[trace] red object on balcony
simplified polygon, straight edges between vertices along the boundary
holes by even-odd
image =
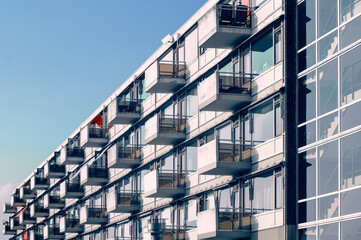
[[[102,116],[103,115],[99,114],[90,122],[93,124],[97,124],[95,125],[101,126],[102,124]]]

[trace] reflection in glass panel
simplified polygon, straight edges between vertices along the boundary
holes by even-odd
[[[318,36],[320,37],[331,30],[337,27],[337,14],[338,16],[337,0],[318,0]]]
[[[319,226],[319,240],[338,240],[338,223],[334,223],[330,224]]]
[[[341,110],[341,130],[344,131],[348,130],[359,125],[361,125],[361,110],[360,112],[361,106],[361,102],[359,102],[357,103],[352,105],[346,108]]]
[[[304,1],[298,5],[298,44],[299,44],[298,48],[300,49],[307,45],[313,41],[315,40],[315,34],[316,30],[315,25],[315,1],[313,0],[306,0],[308,1]]]
[[[361,230],[360,232],[361,226],[361,218],[357,219],[341,222],[341,239],[344,240],[350,240],[361,239]]]
[[[341,185],[342,189],[344,189],[359,185],[361,185],[361,141],[360,143],[361,135],[361,131],[341,139],[341,180],[342,178]]]
[[[338,216],[338,212],[339,204],[338,194],[334,194],[336,195],[333,195],[325,197],[318,199],[318,205],[319,219],[325,219],[329,218],[336,217]]]
[[[319,176],[319,194],[329,193],[337,190],[338,188],[338,141],[334,141],[321,146],[318,149],[318,154],[319,164],[318,168]]]
[[[273,101],[271,100],[252,110],[253,118],[253,140],[255,145],[259,143],[261,143],[270,139],[273,138]]]
[[[313,149],[299,154],[299,199],[302,199],[312,197],[316,195],[316,153],[315,149]]]
[[[298,85],[299,89],[298,100],[299,112],[298,117],[299,115],[299,124],[312,119],[316,116],[316,82],[315,71],[313,71],[305,76],[298,80]]]
[[[274,209],[274,201],[273,203],[274,196],[273,179],[273,175],[274,174],[270,173],[269,174],[256,177],[253,179],[253,196],[252,203],[253,211],[257,213],[259,213],[269,211]]]
[[[341,21],[344,22],[357,15],[361,12],[361,1],[359,0],[340,0],[341,10],[340,17],[341,15]]]
[[[332,33],[320,40],[319,39],[318,46],[318,61],[320,61],[332,55],[338,51],[338,32],[337,30]]]
[[[187,93],[186,101],[187,107],[186,105],[187,111],[187,115],[188,117],[192,117],[198,114],[198,103],[197,88],[195,88],[193,89]]]
[[[257,39],[252,45],[251,50],[252,48],[252,72],[255,74],[260,74],[268,69],[273,66],[273,35],[272,31],[271,31]]]
[[[316,200],[310,200],[310,201],[299,203],[299,223],[303,223],[313,221],[317,220],[316,219]]]
[[[337,59],[323,66],[318,69],[318,114],[321,115],[337,108],[338,104],[338,63]]]
[[[338,133],[338,112],[334,112],[318,120],[318,138],[319,140],[327,138],[332,136]]]
[[[341,215],[345,215],[355,213],[361,212],[361,206],[360,202],[361,196],[361,189],[359,188],[354,190],[343,192],[341,194]]]
[[[299,127],[298,131],[299,143],[299,147],[303,147],[304,146],[312,143],[316,141],[316,121],[311,122],[301,127]]]
[[[355,100],[361,98],[361,46],[356,48],[345,54],[341,58],[341,77],[342,95],[342,99],[341,101],[343,105],[350,103]]]
[[[308,228],[301,229],[297,232],[299,232],[299,240],[316,240],[317,233],[316,231],[316,227],[310,227]]]
[[[316,49],[315,44],[312,44],[312,45],[302,51],[298,54],[298,71],[301,72],[306,69],[310,67],[316,63]]]
[[[355,42],[360,39],[361,39],[361,31],[359,31],[359,27],[361,24],[361,16],[358,17],[345,25],[341,27],[340,32],[341,45],[341,49]],[[359,3],[361,3],[361,1],[358,0]]]

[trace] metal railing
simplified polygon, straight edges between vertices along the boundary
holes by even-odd
[[[254,77],[258,75],[259,74],[254,74],[234,73],[222,72],[218,72],[219,82],[219,92],[222,93],[240,93],[238,94],[246,93],[250,93],[251,85],[251,81]]]
[[[48,178],[40,177],[36,177],[34,178],[35,180],[35,185],[49,185],[50,182]]]
[[[107,207],[101,206],[96,206],[92,205],[94,206],[88,206],[88,217],[91,218],[104,218],[108,216],[108,214],[106,208]]]
[[[158,170],[158,179],[159,187],[162,188],[160,187],[174,188],[185,187],[185,181],[186,175],[185,171],[169,170]]]
[[[184,132],[186,128],[186,122],[187,118],[185,116],[173,115],[159,115],[159,132]]]
[[[251,228],[251,215],[252,215],[251,211],[246,211],[242,209],[238,208],[219,208],[217,214],[218,229],[221,230],[239,231],[240,230],[250,230]]]
[[[37,213],[49,213],[49,209],[45,209],[43,204],[34,204],[34,212]]]
[[[218,140],[219,158],[219,162],[246,162],[251,160],[251,152],[252,150],[251,143],[245,144],[241,144],[241,142],[239,141],[233,141],[220,139]]]
[[[66,217],[65,220],[65,226],[68,228],[79,228],[83,225],[80,224],[80,219],[75,217]]]
[[[50,195],[53,193],[50,193],[49,196],[49,203],[54,204],[65,204],[65,201],[61,199],[59,195],[53,194],[55,195]]]
[[[65,166],[63,165],[59,165],[55,163],[51,164],[49,164],[49,172],[60,173],[65,173]]]
[[[63,235],[63,233],[60,233],[60,228],[56,225],[48,225],[48,236],[55,235]]]
[[[84,190],[83,186],[81,186],[79,182],[67,182],[66,185],[66,190],[69,192],[83,192]]]
[[[117,192],[117,205],[129,206],[132,205],[139,205],[140,203],[140,193],[137,191],[120,191],[122,192]]]
[[[89,138],[107,138],[108,136],[108,128],[104,126],[100,126],[91,124],[90,126],[89,124]]]
[[[141,146],[137,145],[130,145],[124,146],[119,144],[118,147],[118,158],[121,159],[133,159],[137,160],[141,158]]]
[[[186,63],[183,61],[171,61],[161,60],[163,61],[159,61],[158,64],[159,78],[185,78],[186,72]]]
[[[141,109],[141,101],[133,99],[119,99],[117,100],[118,108],[118,112],[121,113],[140,113]]]
[[[89,178],[108,178],[108,169],[104,167],[100,167],[90,166],[88,169],[88,174]]]
[[[251,12],[253,8],[243,5],[234,6],[229,4],[219,4],[218,6],[217,4],[218,14],[218,20],[219,26],[237,27],[250,28],[251,26]]]
[[[79,157],[84,158],[84,149],[80,147],[67,147],[67,156],[70,157]]]

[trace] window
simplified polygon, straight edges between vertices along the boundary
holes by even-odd
[[[338,32],[336,29],[335,31],[331,33],[325,37],[318,41],[318,61],[320,61],[330,56],[338,51]]]
[[[327,138],[332,136],[338,133],[338,112],[334,112],[318,120],[318,138],[319,140]]]
[[[298,72],[301,72],[310,67],[316,63],[316,49],[315,44],[312,44],[312,45],[303,50],[299,53],[298,54]]]
[[[298,174],[299,180],[299,199],[302,199],[312,197],[316,195],[316,153],[315,149],[313,149],[299,154],[299,176]]]
[[[318,199],[318,213],[319,211],[318,217],[319,215],[318,219],[326,219],[339,216],[338,215],[339,200],[338,195],[338,194],[333,194],[335,195],[332,195],[321,198]]]
[[[338,12],[337,4],[337,0],[318,0],[318,36],[320,37],[331,30],[337,27],[337,22],[338,22],[337,18]]]
[[[337,59],[323,66],[318,69],[318,114],[321,115],[326,113],[337,108],[338,106],[338,63]]]
[[[361,24],[361,16],[358,17],[345,25],[341,27],[340,32],[341,45],[341,49],[361,39],[361,31],[359,31],[359,27]],[[359,6],[361,7],[361,3]]]
[[[313,121],[309,123],[302,126],[298,128],[298,136],[299,140],[298,141],[299,147],[302,147],[312,143],[316,141],[316,121]]]
[[[341,15],[341,21],[344,22],[357,15],[361,12],[361,5],[359,0],[340,0],[341,10],[340,17]]]
[[[271,30],[270,32],[266,33],[252,44],[252,70],[253,74],[260,74],[266,71],[273,66],[273,35]]]
[[[343,138],[341,140],[341,185],[342,189],[350,188],[351,187],[361,185],[361,145],[360,141],[361,137],[361,131],[351,135]]]
[[[252,207],[254,213],[260,213],[273,210],[274,208],[274,199],[273,174],[269,173],[264,175],[256,177],[252,179],[253,184],[252,189],[253,192]]]
[[[338,189],[338,141],[334,141],[323,145],[318,148],[319,171],[318,170],[319,176],[318,175],[319,182],[319,194],[323,194],[339,190]]]
[[[265,3],[267,0],[252,0],[252,7],[258,7]]]
[[[300,49],[304,47],[310,43],[315,40],[316,34],[315,10],[315,0],[306,0],[299,4],[298,7],[298,48]]]
[[[187,113],[187,117],[192,117],[198,114],[198,103],[197,88],[195,88],[187,92],[186,103]]]
[[[356,102],[358,103],[353,104],[350,106],[341,110],[341,130],[344,131],[350,129],[359,125],[361,125],[361,111],[360,113],[361,106],[361,102]]]
[[[348,240],[357,239],[361,239],[361,233],[359,229],[361,229],[361,218],[357,219],[341,222],[341,239]]]
[[[282,40],[281,30],[279,30],[274,33],[274,63],[276,64],[282,60],[282,47],[281,38]]]
[[[190,145],[186,147],[187,155],[187,170],[191,172],[196,171],[197,171],[197,155],[198,155],[196,143],[195,142],[193,147],[193,145]]]
[[[298,86],[299,91],[298,98],[299,120],[299,124],[304,123],[302,122],[308,121],[316,117],[316,79],[315,72],[311,72],[313,73],[310,73],[298,80]]]
[[[316,219],[316,199],[305,202],[299,203],[299,223],[303,223],[313,221],[317,220]]]
[[[283,207],[283,176],[281,175],[276,175],[275,178],[275,208],[278,209]]]
[[[300,240],[316,240],[317,233],[316,231],[316,227],[310,227],[308,228],[301,229],[298,231],[299,239]]]
[[[320,226],[319,227],[319,240],[325,240],[338,239],[338,223],[331,223],[333,224],[328,224]]]
[[[273,107],[272,100],[271,100],[252,110],[253,120],[253,141],[255,145],[262,143],[274,137],[273,130]]]

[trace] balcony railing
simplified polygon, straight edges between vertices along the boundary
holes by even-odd
[[[84,231],[84,227],[81,223],[80,225],[80,219],[77,217],[71,217],[65,216],[67,217],[62,217],[60,221],[60,232],[71,233],[79,233]]]
[[[64,207],[65,206],[65,202],[64,200],[60,198],[60,194],[56,193],[49,193],[51,194],[47,194],[44,198],[44,206],[45,208],[54,209],[59,209]]]
[[[117,144],[111,147],[108,151],[108,167],[111,168],[132,168],[140,164],[141,158],[141,147],[138,145],[127,145],[125,146],[120,143],[117,143]]]
[[[65,165],[59,165],[55,163],[47,163],[44,168],[44,173],[45,177],[50,178],[62,178],[65,174],[66,168],[65,170]]]
[[[95,124],[90,124],[85,127],[85,128],[81,130],[80,137],[80,141],[81,147],[100,147],[104,145],[108,142],[108,127],[104,126],[99,126]]]
[[[107,203],[107,208],[108,212],[130,213],[133,212],[138,211],[140,207],[140,192],[136,191],[128,190],[130,191],[124,191],[118,192],[114,191],[108,194]]]
[[[20,198],[23,199],[32,199],[36,198],[36,192],[32,191],[30,187],[30,185],[25,185],[20,188]]]
[[[110,124],[129,124],[139,119],[140,118],[141,108],[141,101],[139,101],[135,99],[119,99],[117,98],[110,103],[108,107],[108,120]]]
[[[46,225],[44,228],[44,235],[43,233],[44,239],[64,239],[64,233],[61,233],[58,225],[50,224],[51,225]]]
[[[220,208],[218,211],[218,229],[221,230],[239,231],[241,230],[250,231],[251,229],[251,213],[248,211],[243,211],[240,209],[224,208]]]
[[[163,60],[158,62],[159,70],[159,78],[185,78],[186,70],[186,63],[182,61],[169,61]]]
[[[162,133],[183,132],[185,132],[186,126],[186,117],[184,116],[177,116],[163,115],[159,115],[159,132]]]
[[[30,216],[33,217],[45,217],[49,216],[49,209],[44,208],[44,204],[42,203],[32,203],[34,204],[30,205]]]
[[[257,75],[253,74],[233,73],[223,72],[218,72],[219,76],[219,92],[222,93],[235,93],[237,94],[250,93],[250,83],[252,79]]]
[[[234,6],[229,4],[220,4],[216,7],[218,7],[218,16],[219,26],[236,27],[250,28],[251,26],[251,21],[250,14],[251,8],[247,6],[243,5]]]
[[[32,217],[30,213],[29,209],[24,210],[26,211],[21,212],[20,216],[19,221],[21,224],[32,224],[36,223],[36,218]]]
[[[31,179],[30,184],[31,182],[31,188],[33,191],[36,190],[44,190],[48,188],[49,188],[49,186],[50,182],[48,178],[45,178],[41,176],[38,176],[34,175]]]
[[[3,208],[3,213],[10,214],[15,213],[17,212],[17,208],[10,205],[12,204],[8,203],[4,203]]]
[[[5,221],[4,223],[3,221],[3,235],[14,235],[18,232],[16,230],[12,230],[10,225],[9,222]]]
[[[173,171],[169,170],[171,171],[160,171],[158,176],[159,178],[159,187],[162,188],[174,188],[185,187],[185,173],[182,171]]]
[[[103,206],[85,206],[80,209],[80,223],[83,224],[103,224],[108,222],[108,213],[105,207]]]
[[[64,147],[60,152],[60,164],[79,164],[83,162],[84,160],[84,149],[80,147],[72,147],[66,146],[68,147]]]
[[[107,138],[108,136],[108,128],[103,126],[102,127],[95,125],[89,125],[89,138]]]
[[[11,218],[10,221],[11,230],[24,230],[26,226],[24,225],[26,224],[21,224],[19,218],[20,217],[13,217],[15,218]]]
[[[60,197],[63,198],[79,198],[83,196],[84,196],[84,188],[85,187],[81,186],[80,181],[74,181],[76,182],[69,181],[65,181],[60,184]]]
[[[20,198],[19,189],[16,189],[14,194],[11,197],[11,206],[14,207],[22,207],[26,205],[26,202],[22,199]]]

